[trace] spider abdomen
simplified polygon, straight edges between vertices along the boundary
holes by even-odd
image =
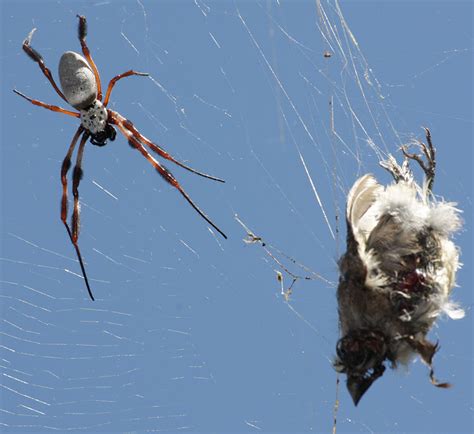
[[[59,76],[62,90],[69,104],[75,108],[81,110],[91,105],[97,99],[97,84],[92,70],[84,57],[72,51],[68,51],[63,54],[59,63]]]

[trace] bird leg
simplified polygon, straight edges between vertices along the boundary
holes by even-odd
[[[424,172],[426,177],[427,189],[431,193],[433,185],[435,176],[436,160],[436,151],[432,143],[430,130],[426,127],[425,130],[427,144],[426,144],[418,140],[418,145],[421,149],[426,161],[423,160],[423,156],[419,154],[411,153],[407,152],[408,146],[402,146],[402,151],[405,157],[408,159],[416,161]]]

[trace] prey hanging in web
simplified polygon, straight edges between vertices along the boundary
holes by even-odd
[[[436,199],[432,192],[435,175],[435,151],[429,130],[425,128],[427,144],[418,142],[422,155],[411,153],[403,146],[404,161],[401,167],[392,155],[380,164],[394,177],[394,182],[386,187],[380,185],[371,174],[364,175],[355,182],[348,195],[346,212],[347,224],[347,250],[339,262],[340,278],[337,293],[341,337],[337,344],[337,356],[334,364],[336,371],[347,374],[347,387],[356,405],[375,380],[383,376],[386,361],[394,368],[398,365],[407,363],[418,355],[430,368],[430,380],[436,387],[447,388],[450,383],[439,383],[434,376],[432,362],[439,345],[427,340],[427,335],[438,317],[443,313],[454,319],[462,318],[465,312],[449,299],[455,283],[459,252],[451,237],[461,226],[460,213],[455,204]],[[426,175],[423,185],[417,184],[409,165],[410,161],[416,161]]]

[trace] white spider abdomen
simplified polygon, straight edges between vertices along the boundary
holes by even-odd
[[[59,77],[63,93],[69,104],[79,110],[87,107],[95,101],[97,97],[97,86],[94,74],[85,58],[79,54],[71,51],[63,53],[59,63]]]
[[[95,100],[93,104],[88,108],[80,111],[81,119],[81,125],[87,130],[94,135],[100,132],[105,130],[108,114],[107,116],[107,111],[103,104],[99,100]]]

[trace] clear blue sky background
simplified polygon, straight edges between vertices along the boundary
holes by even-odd
[[[423,135],[422,126],[429,126],[439,153],[435,193],[459,203],[466,224],[457,238],[464,264],[454,296],[468,311],[463,321],[442,320],[430,336],[442,346],[434,361],[438,378],[454,383],[452,390],[438,390],[429,384],[427,368],[418,362],[383,375],[355,409],[341,380],[338,433],[473,432],[472,215],[472,106],[473,6],[471,1],[373,2],[340,2],[342,13],[358,44],[352,42],[332,3],[323,2],[319,16],[315,1],[138,1],[2,1],[2,71],[1,328],[0,422],[4,431],[21,432],[141,432],[145,430],[219,432],[328,432],[332,429],[337,377],[331,366],[339,333],[335,298],[336,260],[344,248],[343,209],[348,188],[361,173],[371,172],[386,183],[390,178],[377,166],[378,151],[396,153],[399,146]],[[205,223],[122,137],[104,148],[87,145],[84,159],[84,179],[81,184],[82,228],[80,243],[97,301],[88,300],[71,244],[59,218],[60,165],[77,125],[77,120],[34,107],[10,92],[13,88],[52,104],[63,104],[35,64],[21,51],[21,42],[34,26],[38,29],[32,42],[56,76],[58,59],[65,50],[79,51],[76,13],[87,15],[89,26],[88,42],[105,85],[112,76],[132,68],[150,73],[153,79],[134,77],[121,81],[113,91],[111,107],[130,118],[142,132],[188,164],[226,179],[224,186],[198,177],[167,164],[189,194],[229,236],[228,242],[210,233]],[[298,281],[289,306],[282,299],[274,268],[260,246],[243,244],[244,231],[233,218],[236,213],[255,233],[331,281]],[[315,183],[332,232],[339,226],[339,240],[333,238],[314,195],[299,156],[299,150]],[[333,98],[335,134],[331,135],[329,99]],[[325,41],[324,13],[334,33]],[[326,49],[333,53],[329,60],[322,56]]]

